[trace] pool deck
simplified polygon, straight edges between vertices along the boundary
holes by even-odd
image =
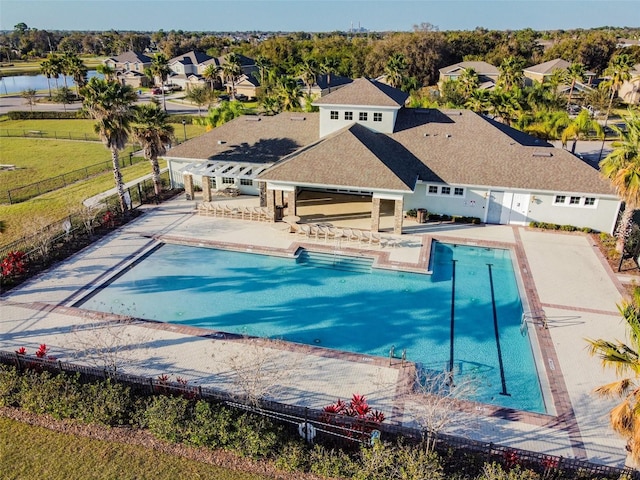
[[[527,294],[527,312],[545,311],[547,327],[531,319],[527,330],[537,338],[536,359],[546,373],[542,381],[547,387],[551,416],[520,412],[467,402],[449,421],[447,431],[467,437],[571,458],[576,457],[607,465],[623,466],[625,456],[624,443],[608,426],[608,411],[615,402],[594,397],[592,389],[616,379],[612,371],[603,370],[598,359],[588,356],[584,338],[624,339],[625,331],[616,307],[624,292],[620,275],[614,275],[588,236],[537,231],[522,227],[485,225],[423,224],[408,223],[397,248],[368,247],[356,243],[311,241],[282,230],[275,224],[195,215],[195,202],[181,198],[145,209],[144,215],[34,279],[0,297],[0,350],[13,351],[23,346],[32,353],[44,342],[58,359],[97,365],[96,350],[117,346],[118,355],[111,358],[124,372],[152,377],[165,374],[188,379],[190,384],[256,392],[284,402],[318,408],[357,393],[366,395],[372,407],[384,412],[391,421],[413,426],[426,417],[424,404],[411,391],[413,369],[400,361],[346,353],[282,342],[216,335],[208,331],[155,322],[124,321],[116,315],[95,313],[73,307],[74,303],[161,241],[230,248],[235,250],[291,256],[300,245],[313,244],[313,248],[375,257],[379,267],[426,270],[430,242],[434,239],[481,245],[509,247],[515,252],[520,269],[520,284]],[[257,205],[257,198],[240,197],[222,200],[226,203]],[[247,374],[258,363],[266,374],[247,380]]]

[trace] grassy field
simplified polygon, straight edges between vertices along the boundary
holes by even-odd
[[[8,76],[26,74],[36,74],[40,73],[40,68],[41,64],[44,59],[38,59],[40,60],[26,61],[12,61],[11,63],[3,62],[0,65],[0,73],[4,76]],[[107,57],[80,57],[89,70],[96,69],[96,66],[102,64],[102,61]]]
[[[186,478],[209,480],[267,480],[267,477],[242,472],[238,472],[184,458],[171,455],[143,447],[81,437],[56,432],[0,417],[0,470],[3,479],[45,478],[49,480],[121,479],[149,479],[156,480]]]

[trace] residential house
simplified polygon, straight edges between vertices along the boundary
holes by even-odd
[[[439,69],[439,77],[438,86],[441,88],[442,83],[448,80],[457,80],[462,73],[471,69],[475,72],[478,77],[480,84],[480,89],[491,89],[495,87],[499,76],[499,70],[494,66],[486,62],[480,61],[464,61]]]
[[[130,50],[119,55],[107,58],[102,62],[107,66],[111,68],[115,71],[116,77],[121,83],[133,86],[135,88],[148,85],[151,81],[145,76],[144,69],[151,67],[152,58],[142,53],[136,52]]]
[[[564,73],[568,70],[571,65],[571,63],[559,58],[522,69],[526,85],[532,85],[534,81],[540,83],[544,83],[549,81],[550,77],[558,71]],[[594,82],[596,75],[593,71],[585,71],[586,83],[582,82],[575,83],[581,88],[592,85]]]
[[[189,198],[194,198],[194,184],[203,186],[203,199],[210,199],[211,189],[234,185],[246,194],[260,194],[273,219],[285,207],[289,215],[295,215],[299,196],[308,192],[370,200],[370,224],[373,231],[380,230],[382,216],[395,233],[402,233],[405,212],[410,209],[423,208],[435,213],[479,218],[484,223],[525,225],[532,221],[574,225],[612,233],[621,203],[608,182],[593,168],[569,152],[467,110],[414,109],[405,107],[406,94],[385,84],[362,77],[314,102],[319,113],[285,113],[275,116],[240,117],[201,136],[173,148],[167,155],[173,186],[184,186]]]

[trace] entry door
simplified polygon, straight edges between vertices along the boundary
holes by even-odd
[[[504,192],[500,191],[492,191],[490,194],[489,199],[486,222],[490,224],[500,224],[502,215],[503,203]]]
[[[528,194],[514,193],[512,202],[511,213],[509,221],[510,224],[525,225],[527,224],[528,214],[528,210],[530,195]]]

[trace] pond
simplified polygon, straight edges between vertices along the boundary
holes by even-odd
[[[6,76],[0,77],[0,94],[12,94],[19,93],[25,90],[32,89],[39,91],[48,91],[49,84],[45,75],[39,74],[37,75],[26,75]],[[76,87],[72,77],[67,77],[67,85],[69,88]],[[50,78],[50,85],[52,92],[56,90],[56,79]],[[87,78],[89,79],[97,75],[102,76],[94,70],[88,71]],[[57,80],[57,87],[63,87],[65,83],[62,75]]]

